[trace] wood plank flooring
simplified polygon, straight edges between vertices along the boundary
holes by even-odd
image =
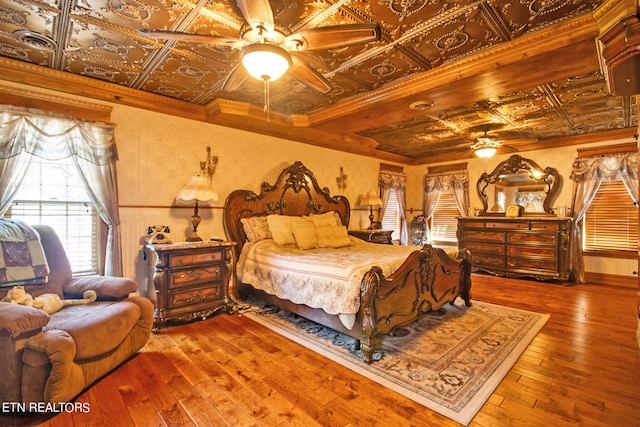
[[[143,351],[80,395],[76,401],[89,406],[89,413],[63,413],[52,416],[0,416],[0,425],[35,426],[317,426],[455,426],[459,424],[433,412],[241,316],[218,315],[207,320],[167,328],[153,337]],[[556,284],[473,275],[472,299],[552,314],[551,318],[470,425],[478,427],[503,426],[640,426],[640,353],[636,339],[637,317],[637,290],[629,288],[599,285],[581,285],[566,287]]]

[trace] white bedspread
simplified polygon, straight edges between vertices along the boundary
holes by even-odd
[[[294,245],[279,245],[270,239],[244,244],[237,266],[238,279],[277,297],[315,308],[320,308],[330,314],[338,314],[347,328],[351,328],[360,304],[360,283],[365,273],[373,266],[379,266],[385,276],[390,275],[403,263],[410,253],[421,248],[414,246],[399,246],[368,243],[351,236],[354,245],[337,249],[326,248],[305,250],[299,249]]]

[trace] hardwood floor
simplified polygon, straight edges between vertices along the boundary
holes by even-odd
[[[207,320],[168,328],[154,336],[142,352],[80,395],[76,401],[88,407],[88,412],[61,413],[52,417],[36,416],[0,417],[0,425],[85,426],[329,426],[455,426],[459,424],[435,413],[241,316],[218,315]],[[581,285],[566,287],[562,285],[473,275],[472,299],[552,314],[551,318],[470,425],[475,426],[640,426],[640,354],[636,338],[637,316],[637,290],[629,288],[599,285]]]

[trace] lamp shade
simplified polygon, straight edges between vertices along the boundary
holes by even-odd
[[[369,191],[365,196],[361,202],[361,206],[379,207],[383,207],[383,202],[376,192],[374,191]]]
[[[177,201],[183,203],[191,203],[195,201],[207,202],[211,201],[215,202],[218,201],[218,196],[216,192],[212,190],[205,177],[197,176],[192,176],[189,181],[179,192],[176,198]]]
[[[255,78],[261,80],[267,80],[272,81],[281,77],[288,69],[292,64],[292,60],[290,54],[285,50],[277,45],[258,43],[246,46],[241,53],[243,65],[249,74]]]

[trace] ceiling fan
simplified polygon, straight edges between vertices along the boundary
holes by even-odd
[[[493,156],[499,147],[505,147],[514,152],[518,149],[504,144],[504,140],[494,135],[489,135],[488,132],[502,128],[504,125],[500,123],[488,123],[471,127],[469,130],[477,132],[480,131],[484,133],[480,136],[475,138],[475,143],[471,146],[471,150],[480,158],[487,158]]]
[[[378,24],[366,23],[328,26],[297,31],[287,35],[275,26],[273,12],[268,0],[237,0],[237,4],[247,24],[243,26],[238,37],[232,37],[159,30],[138,30],[138,34],[150,38],[202,43],[225,46],[240,50],[242,63],[235,66],[226,79],[222,87],[223,91],[233,91],[243,84],[249,75],[265,82],[265,109],[267,108],[268,82],[275,80],[286,72],[304,85],[323,93],[329,92],[333,87],[321,73],[296,56],[296,52],[308,50],[330,49],[349,46],[374,41],[380,39],[380,29]]]

